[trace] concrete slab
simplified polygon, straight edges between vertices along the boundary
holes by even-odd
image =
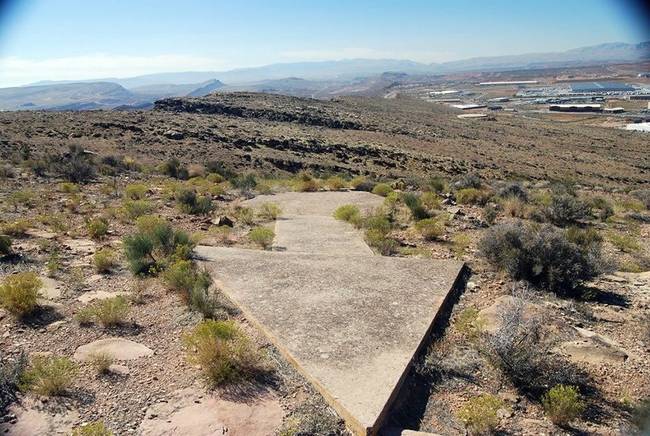
[[[356,204],[362,211],[378,207],[383,204],[384,198],[380,196],[370,193],[361,191],[338,191],[336,192],[315,192],[311,193],[295,192],[288,192],[269,195],[260,195],[243,203],[247,206],[255,208],[269,202],[277,204],[282,210],[283,215],[309,215],[332,216],[335,209],[342,205],[349,204]]]
[[[431,327],[461,271],[463,262],[371,256],[339,256],[199,246],[196,251],[211,271],[217,284],[274,343],[287,358],[314,384],[356,434],[372,434],[377,431],[403,379],[412,359],[427,336]]]
[[[320,392],[345,420],[349,428],[358,435],[376,434],[396,395],[414,357],[424,344],[463,268],[463,262],[377,256],[365,243],[362,233],[349,224],[333,219],[332,214],[336,208],[345,204],[355,204],[363,211],[381,206],[384,198],[365,192],[290,193],[260,196],[246,202],[246,206],[257,207],[269,201],[278,204],[283,212],[277,221],[274,251],[198,246],[195,252],[211,272],[217,285],[278,348],[285,356]]]
[[[141,344],[124,338],[115,337],[97,340],[85,345],[79,346],[75,352],[73,358],[78,361],[88,361],[94,353],[108,353],[116,360],[134,360],[143,357],[147,357],[154,354],[153,350]]]

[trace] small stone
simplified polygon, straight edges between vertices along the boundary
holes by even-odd
[[[477,288],[477,284],[476,283],[472,281],[468,281],[466,285],[466,289],[470,291],[472,291],[476,289]]]

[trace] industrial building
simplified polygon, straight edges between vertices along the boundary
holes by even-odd
[[[480,81],[479,86],[493,86],[514,85],[521,85],[538,84],[539,82],[535,80],[530,80],[528,81],[501,81],[481,82]]]
[[[630,92],[635,90],[635,88],[629,84],[616,82],[575,82],[570,84],[571,90],[574,93],[591,93],[614,92]]]
[[[487,106],[483,104],[456,104],[451,106],[457,109],[466,110],[484,108]]]
[[[555,104],[549,106],[549,111],[570,112],[601,112],[603,107],[599,104]]]

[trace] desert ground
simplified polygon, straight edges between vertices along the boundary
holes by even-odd
[[[347,305],[322,303],[329,282],[322,275],[333,265],[344,271],[349,253],[349,275],[366,265],[378,265],[381,273],[359,272],[359,289],[377,289],[396,306],[410,304],[421,288],[418,281],[403,287],[394,279],[417,263],[417,275],[441,265],[463,265],[458,286],[446,286],[445,299],[423,340],[380,421],[368,431],[406,435],[408,430],[440,434],[641,434],[648,429],[650,374],[650,162],[648,134],[499,113],[481,120],[461,120],[447,107],[408,97],[384,98],[348,97],[323,101],[249,92],[161,100],[152,111],[0,112],[0,360],[1,430],[8,434],[133,434],[328,435],[362,433],[339,402],[314,381],[328,378],[324,367],[295,364],[310,329],[332,333],[315,344],[348,344],[355,333],[348,328]],[[287,334],[292,309],[265,319],[271,305],[242,292],[257,285],[261,294],[272,281],[277,288],[298,286],[296,308],[306,304],[318,317]],[[353,353],[366,342],[351,340],[349,353],[315,352],[336,370],[358,356]],[[345,203],[318,213],[299,212],[302,206],[325,203],[319,196],[345,196]],[[299,270],[284,269],[276,256],[289,256]],[[251,263],[226,263],[236,251]],[[205,253],[220,253],[206,264]]]

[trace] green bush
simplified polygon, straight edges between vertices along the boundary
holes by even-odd
[[[329,190],[334,191],[338,191],[342,189],[346,186],[346,182],[345,181],[342,177],[338,176],[333,176],[328,178],[325,182],[325,183]]]
[[[385,197],[393,191],[392,187],[389,184],[385,183],[377,183],[372,190],[372,193],[380,196]]]
[[[497,196],[503,199],[510,198],[516,198],[524,202],[524,203],[528,201],[528,193],[526,189],[518,182],[509,182],[499,187],[497,191]]]
[[[184,336],[184,342],[188,355],[188,359],[191,363],[200,365],[201,369],[206,380],[209,384],[215,386],[248,378],[253,375],[256,371],[260,357],[251,342],[236,324],[232,321],[225,321],[205,320],[199,324],[189,333]]]
[[[107,218],[102,217],[95,217],[87,221],[86,226],[89,236],[93,239],[98,240],[103,238],[107,234],[109,226]]]
[[[177,292],[189,293],[194,286],[196,277],[194,265],[190,260],[179,260],[168,267],[163,274],[163,279],[166,284],[168,289]]]
[[[94,322],[98,322],[105,327],[110,327],[123,324],[130,311],[129,303],[126,297],[120,295],[115,297],[100,300],[93,303],[79,311],[76,317],[77,321],[81,324],[88,324]]]
[[[368,229],[365,233],[365,239],[369,246],[376,249],[380,254],[387,256],[396,253],[398,248],[398,243],[393,239],[387,236],[386,233],[378,229]]]
[[[557,385],[552,388],[543,396],[542,401],[545,413],[551,420],[554,423],[561,426],[566,425],[581,415],[585,409],[585,406],[581,399],[577,388],[573,386]]]
[[[77,373],[77,368],[76,364],[66,357],[59,357],[53,356],[43,357],[39,356],[32,359],[29,366],[24,372],[21,378],[21,388],[44,396],[53,396],[62,395],[73,383]]]
[[[607,235],[609,241],[618,249],[623,252],[628,253],[633,253],[638,252],[641,248],[641,246],[637,240],[637,239],[632,236],[621,233],[611,232]]]
[[[263,203],[257,215],[266,220],[276,220],[282,212],[281,208],[275,203]]]
[[[578,285],[597,276],[603,272],[604,268],[601,252],[601,244],[595,240],[585,245],[579,245],[569,239],[567,232],[547,224],[537,225],[527,225],[519,221],[496,225],[488,229],[479,244],[480,252],[487,260],[508,273],[516,280],[526,280],[531,283],[558,293],[573,293]]]
[[[424,192],[420,197],[421,203],[429,210],[436,210],[441,209],[441,201],[440,197],[436,194],[432,192]]]
[[[402,200],[409,209],[414,220],[418,221],[424,219],[429,218],[429,214],[426,209],[423,205],[420,196],[413,193],[404,193],[402,196]]]
[[[447,182],[444,178],[440,177],[432,177],[427,181],[427,186],[432,192],[437,193],[443,193],[448,191],[449,187]]]
[[[182,188],[177,191],[175,195],[175,199],[180,210],[185,213],[197,215],[202,215],[207,214],[213,210],[212,200],[206,196],[197,196],[195,190],[187,188]]]
[[[95,269],[98,273],[106,273],[111,271],[111,269],[115,267],[117,262],[115,252],[109,248],[103,248],[98,250],[97,250],[93,256],[93,262]]]
[[[243,224],[248,225],[253,225],[255,222],[255,215],[253,209],[247,207],[239,206],[234,208],[233,213],[235,219]]]
[[[418,231],[423,237],[426,240],[430,241],[438,239],[442,235],[444,234],[445,228],[444,224],[440,222],[440,220],[436,218],[427,218],[416,222],[415,226]]]
[[[249,174],[241,175],[237,177],[232,178],[229,180],[232,187],[239,190],[243,194],[247,194],[251,192],[257,185],[257,181],[254,175],[250,173]]]
[[[161,173],[170,177],[182,180],[188,180],[189,176],[188,170],[180,162],[177,158],[171,158],[165,162],[160,165],[159,169]]]
[[[1,235],[0,233],[0,256],[8,255],[12,253],[12,242],[11,238],[7,235]]]
[[[105,424],[101,421],[95,421],[75,428],[70,436],[114,436],[114,433],[107,428]]]
[[[57,156],[51,156],[50,161],[50,168],[69,182],[78,183],[85,183],[94,178],[96,173],[96,166],[92,154],[88,153],[80,145],[70,145],[68,152]]]
[[[474,188],[464,188],[456,192],[456,198],[457,202],[461,204],[484,205],[489,201],[491,197],[491,193],[486,190]]]
[[[99,374],[106,374],[110,372],[110,367],[113,363],[114,359],[112,354],[108,352],[94,352],[89,357],[89,363],[95,370]]]
[[[319,190],[320,188],[319,182],[308,173],[304,172],[301,172],[296,179],[294,185],[294,190],[301,192],[314,192]]]
[[[8,312],[19,317],[22,317],[32,313],[37,306],[37,300],[40,294],[39,291],[42,286],[42,281],[35,272],[22,272],[7,276],[0,286],[0,305],[5,308]]]
[[[499,419],[496,412],[503,407],[503,401],[494,395],[486,394],[482,394],[471,399],[461,408],[458,415],[466,426],[470,433],[475,434],[481,434],[492,433],[499,423]]]
[[[551,198],[551,202],[546,211],[547,218],[555,225],[563,227],[577,222],[588,217],[591,212],[589,206],[574,196],[567,194],[553,194]]]
[[[147,185],[139,183],[128,184],[125,188],[124,195],[126,199],[133,200],[140,200],[144,199],[149,189]]]
[[[271,229],[264,227],[256,227],[251,230],[248,235],[250,240],[264,249],[268,249],[272,244],[275,237],[275,233]]]
[[[128,200],[123,202],[123,209],[126,215],[130,219],[136,219],[142,216],[149,214],[154,208],[153,204],[146,200]]]
[[[136,224],[137,233],[126,236],[123,240],[125,255],[130,269],[133,274],[151,274],[164,269],[170,261],[189,258],[195,244],[184,231],[174,229],[168,222],[161,218],[153,216],[144,216],[139,218]]]
[[[26,219],[21,219],[11,222],[3,223],[0,229],[0,233],[3,233],[10,236],[20,237],[25,235],[27,231],[32,225],[30,220]]]
[[[355,225],[359,224],[361,220],[361,215],[360,211],[358,207],[354,205],[349,204],[347,205],[343,205],[339,207],[334,211],[333,215],[335,219],[345,221]]]

